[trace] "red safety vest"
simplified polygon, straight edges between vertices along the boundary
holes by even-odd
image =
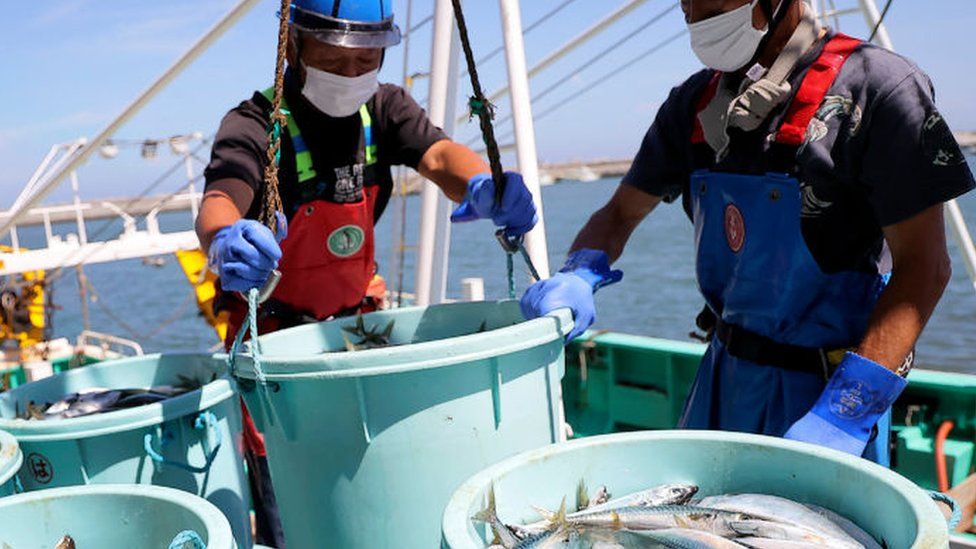
[[[775,133],[773,141],[778,144],[793,147],[802,145],[809,125],[844,63],[862,42],[858,39],[838,33],[827,42],[817,60],[810,66],[790,104],[779,130]],[[716,71],[700,97],[696,107],[698,113],[704,110],[715,96],[722,73]],[[703,129],[697,116],[695,116],[692,137],[692,144],[703,144],[705,141]]]
[[[289,219],[288,236],[281,244],[282,256],[278,268],[283,276],[259,318],[259,333],[270,333],[282,327],[282,316],[315,320],[323,320],[333,316],[375,310],[384,297],[385,285],[376,273],[374,227],[374,212],[380,189],[373,184],[377,148],[373,140],[371,115],[364,104],[360,109],[364,138],[363,161],[337,181],[337,185],[349,184],[353,189],[361,185],[362,191],[359,200],[343,204],[317,198],[300,204]],[[319,178],[312,162],[312,157],[295,118],[288,113],[286,130],[293,145],[298,184],[312,183]],[[224,306],[230,312],[225,346],[229,346],[246,317],[246,304],[241,296],[235,294],[224,297]],[[268,98],[273,91],[267,89],[263,94]],[[281,107],[288,112],[287,103]]]

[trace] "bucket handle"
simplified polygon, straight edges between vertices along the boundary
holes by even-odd
[[[944,493],[936,491],[928,491],[929,497],[933,500],[947,505],[951,510],[951,515],[947,520],[948,529],[951,531],[955,530],[962,518],[961,511],[961,507],[955,499]]]
[[[186,463],[168,460],[158,451],[153,446],[153,432],[147,433],[144,437],[144,449],[149,458],[162,465],[171,465],[193,473],[207,473],[212,465],[221,446],[222,440],[222,432],[218,425],[218,421],[214,413],[210,411],[204,411],[198,415],[194,422],[194,429],[204,431],[200,441],[207,456],[204,465],[199,467]]]
[[[193,530],[186,530],[179,532],[169,545],[167,549],[206,549],[207,546],[199,534]]]

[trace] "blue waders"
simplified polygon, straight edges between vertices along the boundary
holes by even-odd
[[[881,275],[861,272],[823,273],[806,244],[801,229],[801,185],[793,173],[741,174],[699,170],[692,175],[689,189],[695,232],[697,280],[707,304],[718,320],[717,331],[701,364],[680,424],[682,428],[727,430],[782,436],[793,423],[808,412],[821,394],[834,365],[834,351],[856,346],[866,330],[868,319],[884,286]],[[793,162],[808,124],[843,63],[859,42],[839,34],[831,41],[805,77],[773,144]],[[868,445],[863,457],[888,465],[890,412],[878,423],[878,433]]]

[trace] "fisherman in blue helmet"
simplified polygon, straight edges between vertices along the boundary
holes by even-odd
[[[460,205],[452,217],[453,222],[489,218],[513,237],[527,233],[536,223],[536,211],[530,194],[518,173],[508,173],[504,195],[497,205],[487,162],[465,146],[452,142],[401,87],[377,82],[385,49],[401,41],[389,0],[293,0],[291,10],[283,106],[288,115],[281,142],[278,188],[283,210],[277,234],[258,222],[264,191],[273,89],[258,92],[225,115],[214,141],[211,161],[205,172],[206,186],[196,230],[220,281],[215,307],[229,315],[228,345],[244,320],[246,305],[240,293],[263,285],[275,267],[283,274],[278,285],[259,312],[258,325],[262,333],[300,324],[373,310],[381,306],[386,292],[375,261],[374,225],[384,211],[394,187],[390,166],[405,165],[415,169]],[[271,487],[263,440],[246,412],[244,434],[257,519],[257,542],[282,548],[283,538]]]
[[[576,314],[575,338],[595,320],[594,291],[621,279],[622,273],[609,267],[622,253],[632,230],[661,203],[680,199],[694,227],[697,281],[707,306],[698,319],[710,342],[679,423],[681,427],[760,433],[817,444],[888,464],[890,407],[905,387],[916,341],[951,276],[943,217],[943,203],[974,188],[973,175],[935,103],[930,79],[912,62],[884,49],[821,27],[807,3],[800,0],[682,0],[693,51],[706,67],[675,88],[659,110],[630,169],[609,203],[595,213],[577,236],[565,266],[556,275],[527,289],[521,307],[529,319],[566,306]]]

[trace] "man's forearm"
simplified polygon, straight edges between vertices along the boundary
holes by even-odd
[[[419,173],[432,181],[454,202],[461,202],[465,196],[469,180],[476,175],[489,171],[489,166],[481,157],[463,145],[445,139],[432,145],[424,155],[418,167]]]
[[[195,224],[195,229],[203,250],[207,253],[212,238],[219,229],[231,225],[243,217],[250,207],[254,197],[254,191],[242,180],[231,178],[226,178],[209,183],[203,197],[200,211]]]
[[[928,264],[915,265],[902,271],[895,271],[880,298],[872,314],[866,334],[858,348],[857,353],[892,370],[897,370],[911,351],[940,298],[948,281],[951,271],[947,260]]]
[[[578,234],[571,247],[570,252],[585,248],[600,250],[608,254],[611,263],[615,262],[622,254],[624,248],[632,233],[643,219],[654,209],[661,199],[639,191],[627,185],[621,185],[608,203],[602,208],[594,213]]]

